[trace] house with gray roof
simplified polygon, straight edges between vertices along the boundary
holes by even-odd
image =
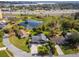
[[[7,22],[5,20],[1,20],[3,21],[0,21],[0,29],[1,29],[7,25]]]
[[[41,33],[42,34],[35,35],[37,36],[32,36],[32,43],[43,43],[48,41],[49,40],[45,35]]]
[[[44,44],[50,40],[42,33],[34,36],[32,36],[31,43],[31,54],[34,56],[38,54],[38,47]]]

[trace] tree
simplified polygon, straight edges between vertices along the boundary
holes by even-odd
[[[74,16],[74,19],[79,19],[79,12],[76,12]]]
[[[74,25],[74,30],[75,28],[78,32],[79,30],[79,20],[75,20],[74,23],[73,27]]]
[[[45,25],[42,25],[42,29],[41,27],[42,31],[45,31]]]
[[[65,37],[67,33],[67,31],[64,31],[60,34],[64,37]]]
[[[62,28],[63,30],[76,29],[78,32],[79,30],[79,20],[66,20],[62,21]]]
[[[78,44],[79,46],[79,33],[77,32],[72,32],[72,33],[69,37],[68,35],[68,39],[66,40],[71,47],[75,47],[76,48]]]
[[[66,21],[62,22],[62,25],[63,29],[71,29],[72,27],[72,22],[68,21],[70,20],[64,20]]]
[[[7,27],[6,29],[4,29],[5,34],[6,33],[10,33],[10,31]]]
[[[34,32],[38,30],[35,28],[32,29]]]
[[[41,55],[45,55],[49,54],[49,51],[47,47],[45,46],[39,46],[38,49],[38,53]]]
[[[19,26],[19,29],[24,29],[24,26]]]
[[[0,32],[0,42],[2,42],[3,36],[3,32],[1,30]]]
[[[54,54],[55,52],[55,45],[52,41],[48,41],[48,46],[49,46],[52,53]]]

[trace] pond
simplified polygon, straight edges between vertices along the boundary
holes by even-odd
[[[19,24],[21,26],[23,26],[27,28],[27,29],[31,29],[35,28],[39,26],[44,22],[42,21],[40,21],[29,19]]]

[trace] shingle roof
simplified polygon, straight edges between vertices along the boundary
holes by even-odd
[[[40,40],[44,41],[48,41],[48,37],[47,39],[46,36],[43,34],[38,34],[40,35],[32,36],[32,42],[40,42]]]
[[[32,42],[39,42],[39,40],[42,39],[38,36],[32,36]]]
[[[48,41],[48,37],[47,39],[46,36],[44,34],[40,34],[42,39],[42,40],[47,41]]]

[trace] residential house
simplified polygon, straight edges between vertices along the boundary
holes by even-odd
[[[42,34],[40,34],[33,36],[32,35],[31,47],[31,54],[34,56],[38,54],[38,48],[37,50],[38,46],[42,46],[44,44],[48,41],[50,40],[45,36],[45,35],[41,33]]]
[[[56,36],[51,38],[50,37],[51,41],[52,41],[56,44],[64,44],[64,42],[65,38],[62,36],[58,36],[60,37]]]
[[[29,32],[27,32],[22,29],[21,29],[18,34],[20,37],[20,38],[24,38],[29,36]]]
[[[37,36],[32,36],[32,43],[43,43],[48,41],[49,40],[45,35],[41,33],[42,34],[35,35]]]
[[[0,21],[0,28],[2,28],[6,26],[7,24],[8,23],[4,20]]]

